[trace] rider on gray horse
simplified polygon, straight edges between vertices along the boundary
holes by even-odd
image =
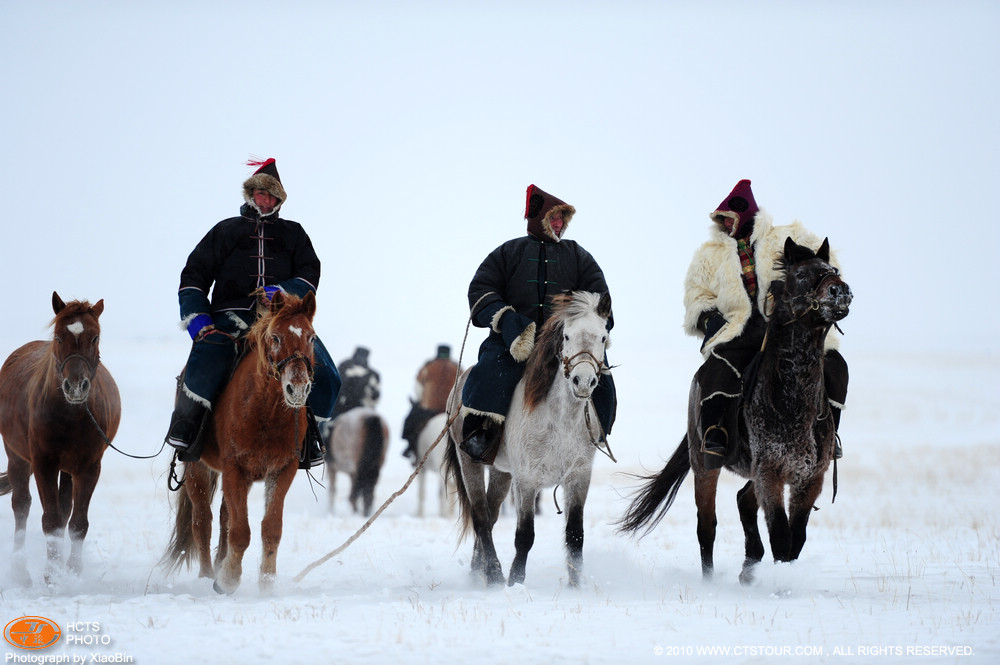
[[[735,420],[734,408],[740,401],[743,389],[743,372],[761,348],[770,308],[768,293],[771,282],[784,278],[774,267],[777,258],[782,255],[785,239],[790,237],[797,243],[816,250],[822,241],[797,222],[784,226],[773,226],[771,217],[757,206],[748,180],[741,180],[710,216],[713,222],[709,239],[695,253],[685,279],[685,333],[703,338],[701,350],[705,360],[697,375],[703,397],[701,405],[702,448],[706,469],[721,468],[730,449],[730,435],[726,424]],[[835,423],[838,427],[847,392],[848,370],[846,362],[837,349],[838,339],[832,334],[827,336],[824,363],[825,384]],[[838,438],[836,457],[842,455]],[[833,256],[830,263],[840,269]]]
[[[462,403],[465,414],[461,448],[476,462],[491,463],[501,438],[502,425],[536,338],[550,314],[549,296],[579,290],[606,293],[608,289],[602,270],[592,256],[576,242],[563,237],[575,211],[574,207],[532,185],[527,188],[526,205],[527,235],[507,241],[491,252],[481,264],[470,283],[468,294],[473,324],[491,331],[479,350],[478,362],[472,369],[462,392]],[[616,395],[611,373],[605,370],[593,395],[594,407],[605,435],[610,433],[616,410]],[[607,326],[611,330],[614,318],[609,318]]]

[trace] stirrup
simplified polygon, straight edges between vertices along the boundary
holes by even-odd
[[[703,436],[701,444],[701,450],[705,467],[708,471],[720,468],[724,465],[724,461],[728,451],[728,431],[723,427],[717,425],[713,425],[706,429]],[[718,447],[708,448],[708,434],[713,430],[717,430],[723,433],[726,441],[722,445],[721,452]]]

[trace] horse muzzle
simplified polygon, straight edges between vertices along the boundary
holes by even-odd
[[[91,386],[91,380],[87,377],[82,377],[75,380],[64,378],[60,387],[66,401],[71,404],[78,404],[85,403],[89,398]]]
[[[853,295],[850,288],[844,281],[837,280],[832,282],[827,286],[823,301],[825,308],[829,311],[830,317],[833,321],[839,321],[843,319],[848,315],[850,305],[853,299]]]

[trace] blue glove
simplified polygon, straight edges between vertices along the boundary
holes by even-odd
[[[192,340],[195,340],[203,329],[214,324],[211,316],[207,314],[198,314],[187,324],[187,330]]]
[[[268,301],[272,300],[275,293],[281,290],[278,286],[264,286],[263,288],[266,297]]]

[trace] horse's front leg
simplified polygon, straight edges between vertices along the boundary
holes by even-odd
[[[716,470],[695,472],[695,500],[697,512],[697,536],[699,541],[703,578],[707,580],[712,578],[714,570],[714,544],[716,533],[717,522],[715,501],[720,470]]]
[[[82,553],[84,541],[89,530],[89,506],[101,472],[101,464],[99,459],[85,471],[77,474],[72,479],[72,514],[68,522],[71,550],[67,564],[69,569],[78,575],[82,569]]]
[[[737,492],[737,505],[745,536],[745,559],[739,579],[742,584],[747,585],[751,584],[754,579],[753,569],[762,559],[764,551],[757,520],[758,503],[752,480]]]
[[[515,535],[515,557],[511,565],[508,578],[508,586],[512,586],[516,583],[523,583],[526,575],[526,563],[528,554],[533,544],[535,535],[534,528],[534,506],[538,488],[533,485],[529,487],[515,484],[515,496],[517,504],[517,525]]]
[[[788,517],[784,505],[784,484],[774,471],[766,470],[758,473],[754,481],[757,498],[763,511],[769,534],[769,539],[772,553],[775,562],[785,562],[790,560],[791,540]]]
[[[805,484],[793,487],[789,497],[789,511],[790,545],[789,560],[794,560],[798,558],[806,540],[807,525],[815,504],[822,490],[823,474],[821,473],[809,479]]]
[[[244,554],[250,543],[251,535],[248,518],[247,497],[252,483],[244,474],[232,467],[223,472],[223,499],[226,503],[229,516],[228,551],[217,572],[214,587],[217,592],[231,594],[239,587],[242,575],[242,561]]]
[[[276,576],[276,561],[278,548],[281,540],[283,528],[283,508],[286,495],[294,479],[297,468],[297,464],[290,464],[286,469],[276,474],[267,477],[265,495],[267,497],[264,516],[261,522],[262,556],[259,575],[259,585],[262,590],[270,590]]]
[[[589,489],[590,473],[588,468],[587,473],[580,473],[576,480],[565,484],[565,495],[568,499],[565,538],[569,584],[574,587],[578,586],[582,576],[583,564],[584,525],[583,521],[584,507]]]
[[[46,539],[47,555],[47,561],[45,579],[47,583],[51,582],[53,576],[61,564],[61,556],[66,520],[60,509],[58,486],[59,473],[54,460],[48,460],[41,463],[33,463],[33,471],[36,483],[36,487],[43,512],[42,517],[42,530]]]

